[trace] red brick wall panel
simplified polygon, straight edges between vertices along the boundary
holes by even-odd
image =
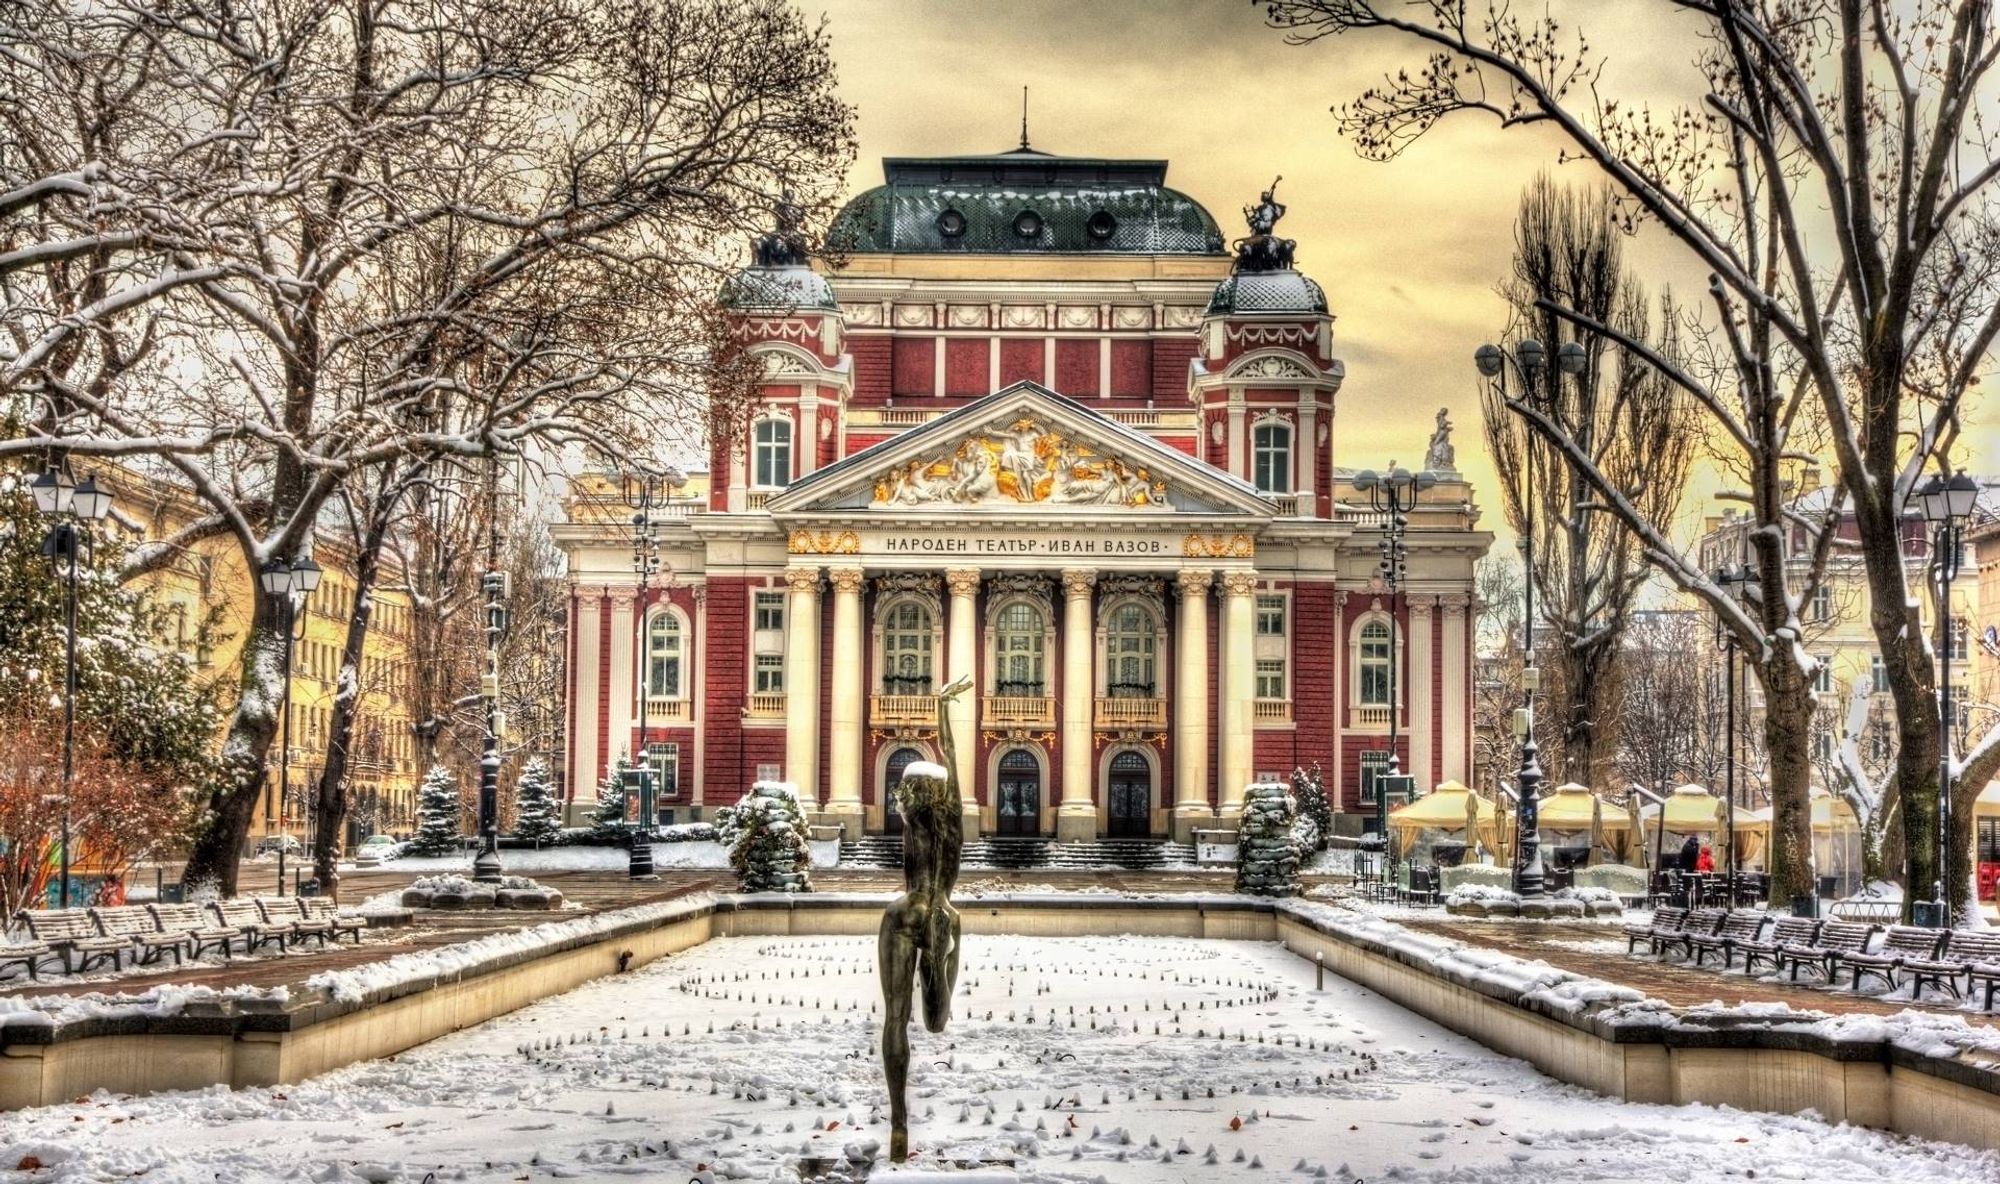
[[[1099,342],[1095,339],[1062,338],[1056,342],[1056,372],[1053,387],[1060,393],[1074,397],[1094,397],[1100,394]]]
[[[1148,397],[1152,394],[1153,370],[1150,343],[1144,339],[1114,339],[1112,343],[1111,372],[1111,394],[1115,397]]]
[[[853,389],[852,398],[859,405],[880,405],[893,393],[894,352],[891,338],[884,334],[868,334],[848,337],[847,348],[852,360]]]
[[[989,394],[991,342],[984,338],[954,338],[946,340],[946,395],[954,397],[980,397]]]
[[[747,672],[741,655],[747,652],[749,581],[741,578],[710,578],[706,583],[707,594],[703,669],[705,702],[703,770],[704,802],[708,807],[730,804],[739,799],[753,778],[757,761],[748,752],[765,734],[776,735],[780,760],[782,756],[782,731],[767,729],[744,729],[742,724]]]
[[[1153,339],[1151,364],[1152,376],[1151,396],[1158,402],[1177,404],[1186,397],[1189,364],[1199,350],[1198,340],[1195,336]]]
[[[897,396],[931,395],[935,393],[935,340],[928,337],[897,337],[893,339],[891,393]]]
[[[1045,345],[1042,338],[1010,338],[1002,339],[1000,347],[1000,385],[1001,389],[1026,379],[1047,385],[1044,373]]]

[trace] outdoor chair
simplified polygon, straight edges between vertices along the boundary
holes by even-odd
[[[1439,903],[1441,892],[1441,869],[1434,867],[1412,868],[1409,873],[1408,885],[1403,892],[1403,903],[1433,906]]]
[[[230,900],[209,902],[208,906],[216,921],[222,926],[233,930],[244,943],[244,953],[250,953],[265,945],[274,944],[282,951],[287,949],[292,928],[288,925],[275,925],[268,921],[255,901],[246,897]]]
[[[1757,942],[1770,918],[1762,910],[1742,909],[1729,912],[1716,932],[1689,938],[1696,967],[1704,965],[1707,957],[1712,954],[1720,957],[1723,971],[1731,970],[1739,946]]]
[[[179,935],[188,944],[188,957],[197,959],[210,949],[218,949],[227,959],[232,953],[232,944],[239,936],[235,928],[219,927],[199,904],[156,904],[146,905],[159,931]]]
[[[1879,928],[1874,924],[1833,920],[1824,923],[1815,942],[1807,946],[1784,946],[1777,951],[1775,969],[1795,982],[1801,969],[1811,969],[1832,985],[1833,961],[1834,957],[1866,952]]]
[[[108,964],[115,970],[121,967],[121,958],[130,947],[128,942],[103,935],[87,909],[73,908],[53,910],[22,910],[15,918],[35,942],[45,944],[60,960],[65,973],[86,973],[94,966]]]
[[[1850,983],[1856,991],[1860,991],[1864,980],[1870,977],[1881,978],[1887,990],[1895,990],[1897,973],[1910,961],[1934,961],[1945,938],[1945,932],[1937,929],[1896,925],[1888,928],[1878,949],[1872,952],[1856,951],[1829,953],[1827,960],[1829,985],[1837,985],[1840,972],[1845,967],[1850,973]]]
[[[1745,974],[1754,974],[1759,964],[1768,964],[1776,971],[1780,954],[1783,950],[1811,948],[1817,939],[1823,922],[1814,918],[1780,917],[1775,920],[1769,939],[1740,942],[1734,947],[1743,954]]]
[[[183,935],[176,933],[162,933],[155,919],[145,907],[133,905],[95,908],[90,911],[104,937],[124,939],[130,946],[129,952],[135,961],[142,964],[153,964],[170,954],[176,967],[181,964],[187,943]]]
[[[1984,1010],[1992,1010],[1996,992],[2000,987],[2000,931],[1953,929],[1948,932],[1942,951],[1933,959],[1907,959],[1902,966],[1909,976],[1913,998],[1920,999],[1926,984],[1941,988],[1957,999],[1967,998],[1979,987],[1984,986]],[[1966,978],[1966,993],[1962,997],[1957,984],[1960,977]]]

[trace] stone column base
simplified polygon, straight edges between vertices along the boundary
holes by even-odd
[[[982,833],[982,816],[981,807],[975,803],[962,803],[961,816],[963,841],[968,845],[978,841]]]
[[[1214,811],[1204,803],[1190,803],[1174,807],[1171,818],[1171,835],[1174,842],[1181,843],[1193,843],[1193,833],[1197,828],[1206,829],[1213,827],[1217,818]]]
[[[1095,804],[1079,804],[1059,807],[1056,819],[1056,841],[1061,842],[1084,842],[1095,841],[1098,837],[1098,818]]]
[[[829,804],[819,813],[818,824],[844,827],[844,838],[849,841],[858,840],[864,835],[865,807],[859,802],[834,802]]]
[[[1220,829],[1240,829],[1240,823],[1244,809],[1243,802],[1223,803],[1214,813],[1214,824]]]

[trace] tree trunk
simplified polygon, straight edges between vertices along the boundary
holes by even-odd
[[[1766,671],[1765,735],[1773,815],[1766,863],[1771,879],[1769,900],[1779,906],[1798,896],[1810,895],[1815,892],[1809,793],[1813,769],[1809,745],[1813,702],[1805,686],[1805,675],[1787,650],[1775,655]]]
[[[285,631],[271,598],[256,593],[251,628],[243,650],[241,693],[224,741],[217,780],[196,831],[181,883],[187,893],[216,892],[226,897],[238,893],[239,862],[254,813],[267,784],[269,750],[278,731],[284,696]]]

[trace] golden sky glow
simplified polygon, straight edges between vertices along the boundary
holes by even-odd
[[[1588,184],[1587,165],[1557,166],[1558,143],[1550,132],[1500,129],[1492,119],[1469,113],[1444,122],[1394,164],[1363,162],[1337,133],[1329,106],[1352,97],[1387,70],[1417,61],[1410,48],[1381,37],[1353,36],[1290,48],[1244,0],[804,0],[805,9],[827,14],[844,95],[859,108],[860,154],[849,189],[879,184],[882,156],[1002,151],[1018,142],[1021,86],[1030,87],[1030,134],[1035,148],[1061,154],[1167,158],[1169,183],[1209,207],[1231,239],[1244,232],[1239,209],[1278,173],[1288,213],[1280,232],[1298,241],[1298,265],[1325,287],[1336,321],[1336,352],[1348,365],[1336,420],[1335,463],[1358,467],[1420,463],[1436,407],[1451,408],[1460,465],[1488,508],[1484,525],[1503,530],[1481,432],[1471,353],[1500,334],[1506,314],[1494,288],[1507,269],[1518,193],[1539,170]],[[1607,55],[1606,93],[1664,101],[1689,77],[1693,22],[1658,6],[1600,0],[1585,23],[1593,45]],[[1628,256],[1652,289],[1669,282],[1684,300],[1701,296],[1703,276],[1656,231],[1633,240]],[[1988,397],[1967,417],[1968,464],[2000,473],[2000,408]],[[1691,515],[1713,511],[1713,477],[1702,477],[1684,509]]]

